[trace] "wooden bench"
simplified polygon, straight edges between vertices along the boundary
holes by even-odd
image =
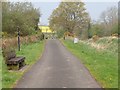
[[[21,57],[16,57],[16,55],[15,51],[10,51],[8,52],[4,52],[3,55],[5,60],[5,64],[6,63],[9,70],[18,70],[25,65],[25,57],[19,56]]]

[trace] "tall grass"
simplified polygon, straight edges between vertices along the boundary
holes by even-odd
[[[89,45],[101,51],[102,50],[104,50],[118,55],[118,43],[120,40],[119,38],[115,37],[102,37],[104,38],[100,38],[94,42],[92,39],[85,41],[81,41],[81,43],[84,43]]]
[[[2,41],[2,48],[4,49],[12,47],[15,47],[16,48],[18,44],[18,40],[17,37],[12,37],[14,38],[3,38]],[[20,43],[22,44],[26,44],[38,41],[38,36],[36,35],[32,35],[34,36],[30,36],[20,37]]]

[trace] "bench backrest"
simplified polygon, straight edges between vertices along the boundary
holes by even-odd
[[[16,55],[15,51],[11,50],[13,51],[7,51],[3,52],[4,56],[4,57],[6,61],[16,57]]]

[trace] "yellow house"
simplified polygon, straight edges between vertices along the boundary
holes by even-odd
[[[47,34],[51,33],[54,33],[50,28],[49,26],[39,26],[39,30],[40,29],[42,33],[49,33]]]

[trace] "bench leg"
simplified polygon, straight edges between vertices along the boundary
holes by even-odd
[[[17,65],[13,65],[13,70],[19,70],[20,67],[19,64],[15,64]]]
[[[22,64],[22,66],[25,66],[25,61],[23,61]]]
[[[20,66],[19,68],[19,64],[10,64],[12,65],[7,65],[9,71],[10,70],[19,70]]]
[[[25,61],[23,60],[20,64],[20,68],[24,67],[25,65]]]
[[[12,65],[7,64],[7,68],[8,70],[12,70]]]

